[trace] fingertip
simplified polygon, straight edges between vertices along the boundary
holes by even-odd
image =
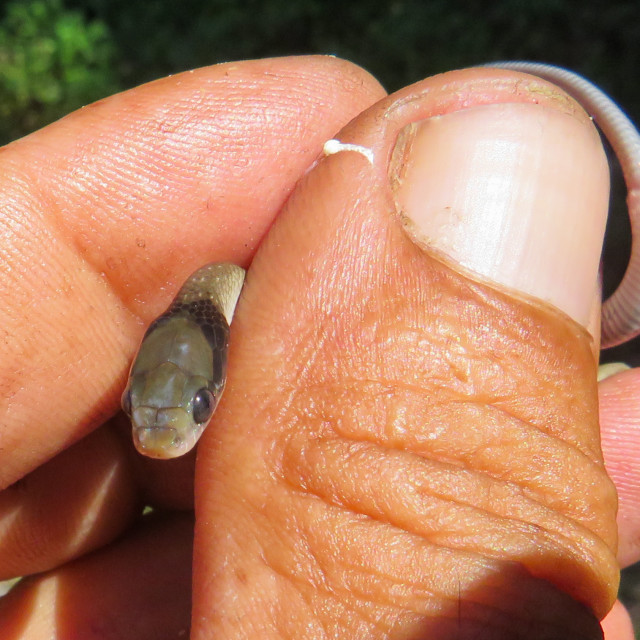
[[[632,621],[628,612],[620,601],[616,601],[612,609],[602,622],[602,626],[604,633],[604,640],[634,640],[635,636]]]
[[[192,519],[186,515],[156,516],[146,518],[136,531],[116,544],[53,571],[24,580],[0,601],[0,624],[3,640],[51,638],[52,629],[60,638],[88,638],[100,636],[146,640],[162,637],[187,637],[190,624],[191,586],[191,561],[193,526]]]
[[[640,420],[640,368],[621,370],[599,382],[599,407],[603,453],[607,470],[616,486],[618,494],[618,517],[619,539],[618,558],[622,566],[627,566],[640,560],[640,476],[636,462],[640,457],[640,432],[637,427]]]
[[[141,509],[141,502],[131,469],[118,438],[107,428],[97,430],[44,464],[21,480],[0,492],[0,577],[5,578],[28,575],[47,570],[108,544],[130,525]]]

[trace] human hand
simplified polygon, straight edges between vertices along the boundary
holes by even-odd
[[[0,462],[2,487],[15,483],[0,495],[3,538],[0,567],[4,576],[51,570],[15,591],[0,607],[0,626],[5,637],[38,638],[55,625],[61,637],[84,637],[95,629],[137,638],[178,635],[188,625],[191,527],[188,515],[173,514],[133,527],[143,501],[163,507],[189,507],[194,457],[174,462],[141,461],[110,415],[115,411],[133,349],[145,324],[162,310],[185,275],[207,261],[228,260],[248,265],[278,211],[327,139],[384,93],[363,71],[331,58],[296,58],[224,65],[170,78],[103,101],[3,150],[4,209],[2,294],[6,350],[0,384],[7,401]],[[459,76],[461,85],[420,97],[416,87],[362,116],[340,138],[373,148],[376,166],[354,152],[331,158],[303,179],[255,261],[234,323],[229,385],[216,419],[201,441],[196,477],[197,514],[192,637],[244,637],[258,630],[267,637],[384,637],[386,624],[400,636],[426,612],[445,615],[438,637],[462,638],[468,631],[468,588],[478,577],[447,566],[437,578],[460,597],[453,606],[420,590],[414,578],[435,579],[415,558],[428,537],[418,527],[424,517],[416,504],[404,505],[380,478],[393,469],[399,483],[420,481],[421,409],[415,402],[434,389],[422,378],[408,385],[395,367],[415,378],[420,349],[441,355],[435,374],[466,376],[457,359],[469,349],[449,332],[457,325],[470,336],[469,318],[441,321],[442,335],[430,336],[418,320],[440,294],[436,287],[425,288],[424,255],[403,233],[384,183],[388,157],[401,124],[472,104],[515,101],[512,74],[486,70]],[[602,422],[609,472],[621,490],[620,534],[624,561],[635,560],[637,482],[614,444],[634,437],[618,411],[637,417],[634,371],[625,373],[625,401],[607,404],[620,378],[603,382]],[[567,279],[543,280],[548,300],[589,325],[593,286],[579,265],[597,260],[595,239],[583,256],[570,256],[549,271],[576,281],[567,293]],[[574,202],[588,186],[602,185],[601,158],[588,135],[566,153],[585,162],[584,174],[566,196],[585,227],[588,214]],[[356,369],[400,346],[407,351],[382,377],[348,377]],[[532,582],[546,601],[532,616],[581,617],[564,598]],[[569,117],[552,94],[548,106],[562,112],[555,132],[583,127],[579,116]],[[333,448],[313,448],[346,415],[352,431],[327,441]],[[558,188],[537,179],[544,198],[553,198]],[[436,147],[430,160],[434,169],[443,164],[444,149]],[[529,294],[530,274],[510,285]],[[522,376],[531,375],[532,362],[521,362]],[[124,530],[128,534],[111,547],[104,546]],[[382,522],[371,517],[371,510],[384,510]],[[513,467],[521,472],[523,461],[514,454]],[[275,337],[292,350],[278,352]],[[387,504],[363,504],[372,495]],[[594,229],[603,213],[593,210]],[[406,313],[416,322],[408,332]],[[554,232],[542,228],[541,241]]]

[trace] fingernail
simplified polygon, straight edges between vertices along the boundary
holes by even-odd
[[[508,103],[475,107],[413,123],[402,130],[393,153],[389,174],[398,209],[412,240],[485,279],[551,303],[586,327],[592,314],[595,288],[608,207],[609,176],[607,162],[597,133],[591,124],[554,109],[526,103]]]

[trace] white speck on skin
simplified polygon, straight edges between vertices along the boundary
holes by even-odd
[[[359,153],[365,157],[373,166],[374,162],[374,157],[372,149],[360,145],[344,143],[336,139],[330,139],[324,143],[323,150],[324,155],[327,156],[346,151],[353,151]]]

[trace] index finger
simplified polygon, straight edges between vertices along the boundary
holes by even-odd
[[[366,72],[348,63],[329,57],[291,58],[224,64],[169,77],[95,103],[36,133],[5,147],[0,155],[0,189],[3,214],[0,220],[0,325],[4,347],[0,373],[0,488],[6,486],[89,431],[114,412],[130,356],[143,324],[167,303],[176,284],[189,272],[204,262],[224,259],[246,264],[300,175],[316,157],[324,141],[359,112],[383,95],[383,90]]]

